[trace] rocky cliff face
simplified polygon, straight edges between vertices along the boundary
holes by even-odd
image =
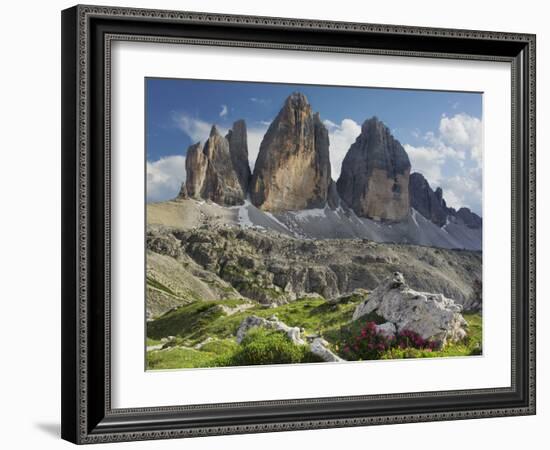
[[[337,182],[338,192],[341,198],[358,216],[370,218],[376,220],[400,222],[407,217],[409,210],[409,177],[411,165],[407,154],[402,146],[391,134],[389,129],[377,118],[373,117],[363,123],[361,133],[350,148],[343,161],[341,175]]]
[[[440,227],[446,225],[449,221],[461,223],[472,229],[482,229],[482,219],[476,214],[469,209],[464,207],[457,211],[453,208],[447,206],[443,196],[443,190],[439,187],[432,191],[428,182],[422,174],[418,173],[414,173],[410,175],[409,187],[410,199],[410,206],[429,220]]]
[[[236,173],[243,192],[247,193],[251,175],[248,157],[247,130],[245,120],[239,120],[234,123],[232,128],[225,137],[229,143],[229,150],[233,167]]]
[[[428,182],[422,174],[414,172],[410,176],[409,184],[410,202],[410,206],[429,220],[441,227],[446,223],[448,216],[450,212],[443,197],[442,189],[438,187],[434,192]]]
[[[259,208],[269,211],[298,210],[324,207],[326,203],[331,179],[330,168],[328,131],[322,123],[318,114],[313,114],[306,97],[299,93],[294,93],[286,99],[283,107],[269,128],[261,144],[250,186],[250,194],[252,203]]]
[[[208,161],[203,151],[201,143],[200,142],[190,146],[187,151],[185,163],[186,171],[185,194],[192,198],[200,198],[203,184],[204,182]],[[182,187],[181,197],[184,191]]]
[[[185,188],[181,190],[180,197],[186,197],[206,199],[222,205],[229,206],[242,204],[246,195],[246,189],[242,187],[246,182],[246,168],[249,173],[246,143],[246,127],[242,124],[238,124],[236,133],[230,133],[231,144],[228,139],[220,135],[216,127],[212,127],[210,134],[203,148],[200,143],[190,146],[186,155],[186,177]],[[231,152],[233,148],[234,158]]]

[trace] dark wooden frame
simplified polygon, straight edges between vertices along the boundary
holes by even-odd
[[[523,34],[243,16],[89,6],[76,6],[62,12],[62,437],[76,443],[87,443],[366,425],[535,414],[535,35]],[[512,333],[512,385],[504,388],[384,395],[322,398],[224,404],[124,409],[112,409],[110,399],[110,91],[110,43],[114,40],[128,40],[234,46],[461,59],[508,61],[512,67]]]

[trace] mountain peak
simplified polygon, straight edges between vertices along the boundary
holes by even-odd
[[[210,137],[215,136],[219,136],[220,134],[216,125],[217,124],[213,124],[211,128],[211,130],[209,135]]]
[[[384,123],[375,116],[364,121],[359,135],[348,151],[343,161],[341,175],[337,182],[338,192],[343,200],[351,207],[358,216],[377,220],[394,221],[398,222],[403,220],[407,217],[409,209],[409,196],[408,191],[410,170],[411,166],[407,153],[398,141],[392,136],[390,131]]]
[[[292,107],[294,109],[302,109],[310,106],[307,98],[304,94],[297,91],[296,91],[289,95],[285,101],[285,105],[288,106]]]
[[[207,199],[222,205],[232,206],[243,203],[246,193],[246,184],[248,180],[247,169],[249,174],[248,159],[248,153],[246,147],[246,127],[243,123],[238,125],[238,130],[230,132],[227,137],[221,136],[216,126],[212,126],[209,137],[203,146],[199,143],[189,146],[186,155],[186,172],[185,191],[180,192],[180,198],[186,197]]]
[[[294,92],[286,99],[282,108],[264,136],[256,162],[250,188],[251,201],[255,206],[268,211],[298,210],[325,207],[331,180],[330,169],[328,132],[318,116],[312,113],[312,109],[303,93]]]

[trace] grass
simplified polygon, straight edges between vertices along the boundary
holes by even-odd
[[[146,345],[149,346],[159,345],[163,342],[159,339],[159,340],[148,338],[146,340]]]
[[[175,340],[170,343],[174,348],[168,350],[147,352],[147,364],[149,369],[163,369],[209,367],[233,365],[249,365],[260,359],[259,353],[262,348],[265,356],[262,363],[267,365],[270,354],[273,358],[272,365],[278,361],[286,362],[290,359],[299,359],[305,362],[314,362],[318,360],[309,352],[302,349],[292,357],[281,355],[281,336],[286,342],[287,338],[283,335],[263,339],[271,342],[251,344],[246,353],[238,354],[237,350],[244,350],[245,346],[236,343],[235,334],[242,320],[251,315],[268,318],[275,314],[282,321],[288,325],[304,328],[306,334],[333,334],[345,323],[351,320],[356,304],[329,305],[323,298],[308,299],[299,300],[279,307],[266,309],[259,304],[255,307],[229,316],[225,315],[217,305],[225,305],[231,307],[244,303],[244,300],[196,301],[173,310],[147,324],[148,346],[160,342],[161,337],[176,336]],[[215,338],[197,350],[191,348],[198,344],[210,337]],[[271,353],[266,349],[273,346]],[[289,345],[295,346],[288,341]]]
[[[242,300],[198,301],[182,306],[165,314],[147,325],[147,333],[149,338],[156,339],[171,335],[193,343],[198,343],[209,337],[227,338],[235,335],[238,328],[243,319],[251,315],[268,318],[275,314],[282,321],[290,326],[297,326],[305,329],[306,333],[313,334],[323,334],[333,331],[351,320],[356,303],[331,305],[321,298],[299,300],[274,308],[265,308],[260,305],[237,314],[226,316],[216,305],[223,305],[233,307],[246,302]]]
[[[167,350],[147,352],[147,368],[152,370],[182,368],[190,368],[211,367],[212,362],[217,356],[216,354],[183,347],[174,347]]]
[[[169,312],[147,324],[147,345],[157,345],[162,337],[175,336],[170,350],[148,352],[147,361],[148,369],[161,369],[207,367],[259,364],[275,364],[279,362],[312,362],[311,354],[303,353],[290,355],[282,351],[287,339],[284,334],[275,337],[256,334],[262,332],[254,331],[249,332],[260,340],[255,344],[251,343],[236,344],[235,333],[243,319],[251,315],[267,318],[276,315],[278,319],[290,326],[296,326],[304,329],[304,335],[321,335],[330,343],[333,350],[338,352],[345,332],[359,330],[366,321],[381,323],[386,321],[374,313],[350,323],[354,310],[363,297],[355,296],[347,302],[331,305],[321,298],[306,298],[273,308],[265,308],[259,305],[245,311],[227,316],[218,305],[234,307],[247,301],[239,299],[212,301],[194,301]],[[431,351],[412,349],[391,349],[381,355],[383,359],[456,356],[481,354],[482,327],[480,314],[463,314],[469,325],[467,338],[463,342],[448,344],[442,351]],[[208,338],[214,338],[197,350],[192,347],[203,342]],[[247,354],[243,353],[248,345]]]
[[[197,343],[210,336],[217,335],[217,333],[209,333],[207,332],[218,320],[226,316],[217,305],[225,305],[229,307],[233,307],[246,302],[244,300],[234,299],[208,302],[202,301],[196,301],[182,306],[163,315],[157,319],[147,324],[147,334],[149,338],[156,339],[160,339],[167,336],[174,336],[193,341]]]
[[[164,292],[177,297],[178,295],[169,288],[156,280],[150,277],[147,277],[146,280],[148,285],[159,290],[164,291]]]

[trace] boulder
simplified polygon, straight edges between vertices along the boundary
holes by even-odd
[[[327,348],[328,342],[321,338],[315,338],[310,345],[310,351],[321,359],[326,362],[344,362],[344,360]]]
[[[293,343],[297,345],[305,345],[305,341],[301,337],[299,327],[291,327],[278,320],[276,316],[266,319],[253,315],[244,319],[241,323],[236,334],[236,340],[240,344],[250,329],[260,327],[284,332]]]
[[[388,322],[375,326],[376,331],[381,334],[385,335],[387,337],[391,337],[395,336],[397,330],[395,325],[391,322]]]
[[[448,342],[457,342],[465,337],[467,324],[461,314],[462,306],[441,294],[436,294],[420,292],[411,289],[405,282],[403,275],[397,271],[391,276],[387,278],[369,295],[368,299],[358,305],[353,314],[353,321],[373,312],[377,314],[393,324],[398,332],[409,330],[419,334],[423,338],[438,342],[442,347]],[[383,324],[384,328],[389,328],[389,325]]]
[[[261,143],[250,186],[251,203],[263,210],[275,212],[293,210],[299,210],[324,207],[327,201],[331,179],[328,131],[321,121],[318,114],[313,114],[312,109],[306,97],[300,93],[294,93],[286,99],[283,107],[269,127]]]
[[[373,117],[363,123],[361,133],[351,146],[343,160],[341,174],[337,182],[338,193],[341,199],[359,216],[381,221],[398,222],[406,219],[409,212],[409,177],[411,166],[407,153],[402,146],[392,135],[389,129],[377,118]]]

